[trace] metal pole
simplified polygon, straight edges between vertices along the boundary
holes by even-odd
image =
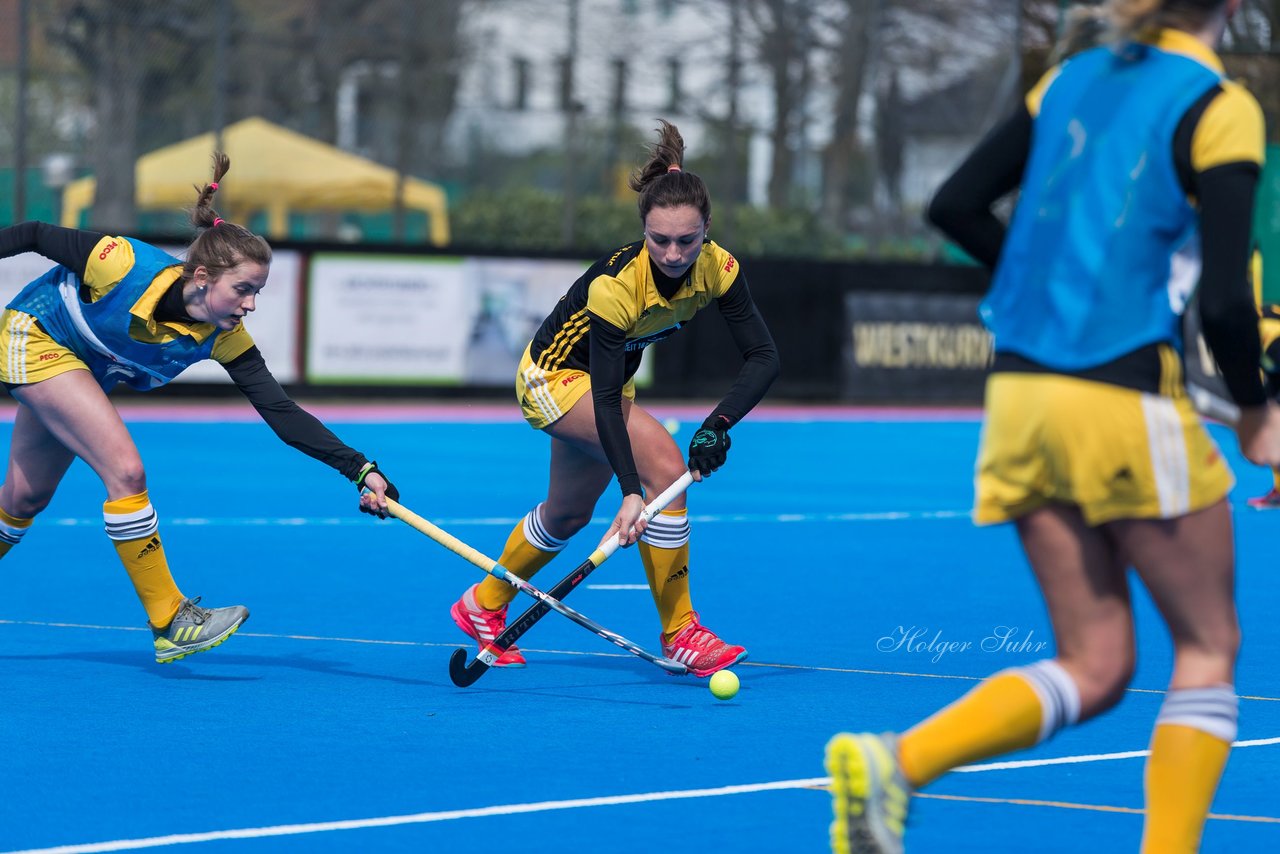
[[[576,237],[577,181],[576,171],[578,167],[577,146],[578,105],[574,78],[578,45],[579,0],[568,0],[568,37],[567,54],[564,72],[566,79],[564,83],[566,93],[565,114],[565,156],[564,197],[562,227],[562,242],[565,248],[573,247]]]
[[[405,226],[406,211],[404,198],[412,137],[414,113],[413,108],[411,70],[413,63],[414,32],[410,22],[414,20],[413,0],[401,0],[400,8],[401,18],[399,26],[400,36],[399,49],[398,90],[399,110],[395,151],[395,164],[396,176],[393,194],[393,240],[398,243],[406,241]]]
[[[19,0],[17,12],[17,77],[16,88],[13,216],[14,224],[26,220],[27,127],[27,95],[29,80],[28,27],[29,0]]]
[[[1020,98],[1023,93],[1022,88],[1022,81],[1024,70],[1025,11],[1022,0],[1014,0],[1014,43],[1015,53],[1014,57],[1015,73],[1014,78],[1016,82],[1013,94],[1014,100]]]
[[[214,49],[213,100],[212,109],[214,129],[215,150],[223,150],[224,140],[223,133],[226,122],[226,108],[228,81],[227,66],[229,59],[229,35],[233,22],[234,11],[232,5],[232,0],[218,0],[215,19],[213,26],[215,36]]]

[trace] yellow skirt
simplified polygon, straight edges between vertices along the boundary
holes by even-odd
[[[1185,396],[1167,397],[1055,374],[997,373],[987,380],[985,418],[977,466],[974,518],[979,525],[1010,521],[1052,501],[1077,505],[1090,526],[1125,518],[1175,518],[1214,504],[1227,494],[1235,482],[1219,450]]]
[[[571,409],[578,400],[590,390],[590,376],[586,371],[575,369],[543,370],[533,363],[528,345],[522,356],[516,376],[515,390],[526,421],[536,429],[543,429],[556,421]],[[634,379],[627,381],[621,392],[626,399],[634,400],[635,394]]]
[[[72,370],[89,370],[88,366],[69,349],[53,340],[33,316],[8,308],[0,317],[0,350],[6,357],[0,364],[0,382],[10,385],[32,384]]]

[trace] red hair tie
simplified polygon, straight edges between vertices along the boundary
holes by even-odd
[[[226,221],[223,218],[219,217],[215,217],[212,227],[216,227]]]
[[[211,190],[216,191],[219,189],[219,185],[217,181],[211,183],[209,186]]]
[[[668,173],[675,172],[680,172],[681,168],[679,164],[673,163],[668,167],[667,171]]]

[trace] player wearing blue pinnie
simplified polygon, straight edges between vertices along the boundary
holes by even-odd
[[[1194,852],[1238,727],[1234,672],[1240,637],[1234,593],[1230,470],[1192,407],[1182,376],[1182,307],[1197,287],[1203,334],[1241,416],[1234,427],[1242,453],[1257,465],[1280,465],[1280,412],[1263,388],[1257,313],[1247,286],[1250,225],[1264,147],[1264,118],[1255,98],[1228,79],[1214,49],[1241,0],[1110,0],[1100,9],[1109,22],[1109,44],[1079,53],[1046,74],[1020,107],[983,141],[941,188],[930,206],[930,218],[975,258],[995,269],[982,312],[997,350],[987,385],[974,514],[978,524],[1013,523],[1043,595],[1054,631],[1055,657],[998,672],[947,707],[900,734],[838,734],[827,746],[827,766],[833,781],[833,852],[901,852],[911,793],[956,767],[1041,743],[1063,728],[1102,714],[1122,700],[1136,665],[1135,624],[1127,569],[1132,567],[1159,607],[1173,643],[1173,671],[1152,731],[1146,777],[1142,852]],[[1007,228],[991,206],[1016,187],[1021,193]],[[1191,245],[1200,264],[1179,278],[1172,259]]]
[[[107,392],[120,382],[142,392],[164,385],[197,361],[213,359],[221,363],[258,412],[283,441],[334,468],[369,492],[360,498],[360,510],[384,516],[387,498],[399,495],[373,462],[348,446],[289,398],[269,371],[243,322],[267,281],[271,250],[264,239],[216,214],[211,200],[230,164],[224,154],[214,156],[213,181],[200,189],[190,220],[200,230],[183,261],[131,238],[28,222],[0,230],[0,258],[35,251],[59,265],[21,290],[0,318],[0,346],[7,358],[0,365],[0,380],[18,403],[4,484],[0,487],[0,558],[18,544],[50,500],[75,456],[84,460],[102,480],[108,498],[102,507],[106,529],[148,615],[157,662],[170,662],[216,646],[233,634],[249,615],[243,605],[206,609],[182,594],[171,575],[139,452]]]

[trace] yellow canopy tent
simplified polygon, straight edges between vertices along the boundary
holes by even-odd
[[[385,212],[394,209],[398,174],[389,168],[259,118],[249,118],[223,128],[222,147],[233,163],[225,191],[220,191],[218,208],[229,219],[242,222],[259,211],[267,213],[269,238],[287,237],[288,212],[333,211]],[[207,133],[148,153],[136,161],[136,202],[139,209],[180,210],[195,202],[194,186],[209,180],[210,158],[215,146],[214,133]],[[450,240],[445,194],[438,185],[406,176],[403,185],[404,208],[427,212],[431,244],[441,246]],[[97,180],[89,176],[68,184],[63,191],[62,225],[78,227],[81,213],[93,203]]]

